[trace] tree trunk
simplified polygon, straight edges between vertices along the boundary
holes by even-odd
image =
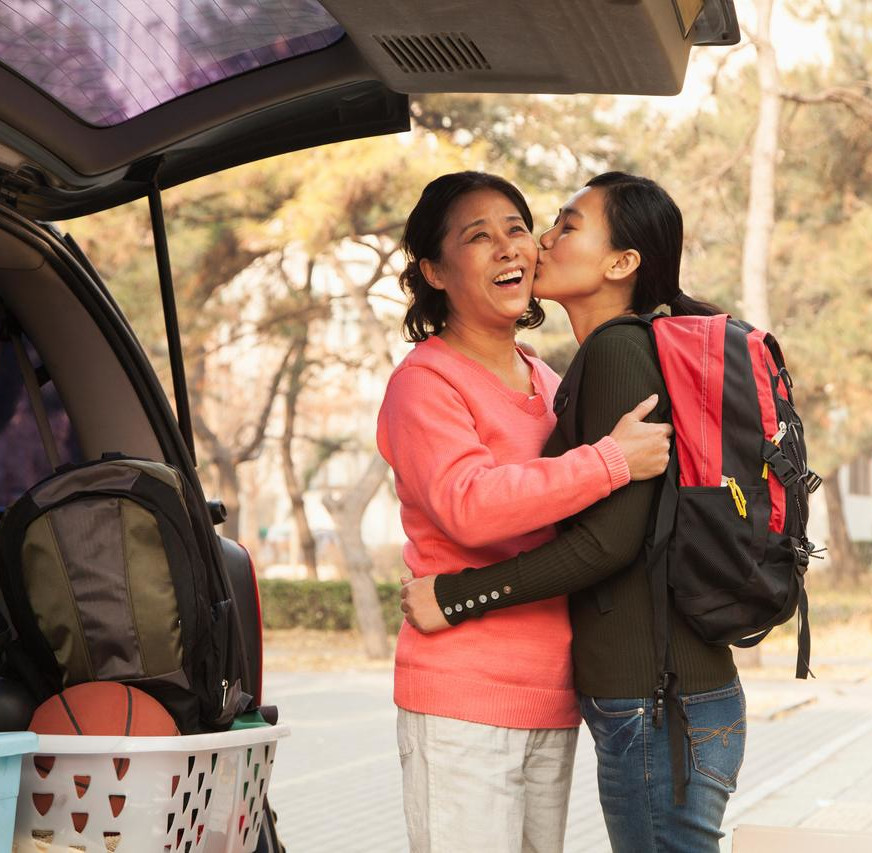
[[[859,580],[863,569],[862,563],[849,535],[844,514],[844,510],[837,470],[823,479],[823,483],[826,500],[829,531],[827,546],[833,580],[836,585],[848,583],[856,584]]]
[[[285,423],[281,449],[282,462],[286,489],[291,503],[292,513],[299,540],[308,580],[318,580],[316,544],[306,514],[303,496],[305,491],[300,482],[292,452],[292,445],[295,431],[297,402],[303,387],[302,376],[306,366],[305,356],[308,334],[304,333],[303,339],[297,343],[296,353],[289,369],[289,387],[285,395]]]
[[[757,126],[752,151],[749,193],[742,259],[742,302],[744,318],[757,327],[769,330],[771,326],[768,298],[768,269],[772,234],[774,226],[776,161],[779,135],[780,97],[779,77],[774,49],[770,40],[770,24],[773,0],[755,0],[757,12],[757,28],[755,42],[757,53],[757,69],[760,92]],[[762,666],[761,649],[758,645],[746,650],[733,650],[738,664],[747,667],[758,667]]]
[[[760,89],[760,100],[757,125],[752,152],[749,194],[743,250],[742,273],[742,300],[745,319],[759,328],[770,329],[771,324],[768,300],[768,269],[775,211],[775,173],[779,138],[780,98],[779,75],[774,48],[770,40],[770,28],[773,0],[754,0],[757,11],[757,29],[754,41],[757,53],[757,70]]]
[[[306,515],[304,499],[305,484],[301,484],[292,451],[296,425],[297,404],[305,385],[304,376],[309,365],[306,359],[309,337],[309,321],[305,319],[296,331],[287,369],[287,388],[285,394],[285,419],[281,450],[282,463],[286,488],[291,504],[292,515],[298,535],[300,548],[308,579],[318,581],[316,544]],[[309,260],[303,292],[307,306],[312,307],[312,277],[314,269],[314,260]],[[284,271],[283,263],[285,254],[283,249],[278,268],[292,294],[294,286]]]
[[[390,647],[376,587],[371,574],[373,563],[361,535],[361,522],[365,510],[383,482],[388,466],[378,454],[373,454],[367,469],[358,482],[339,497],[327,496],[322,501],[335,523],[348,573],[355,612],[367,656],[372,659],[387,659],[390,655]]]
[[[306,515],[302,489],[300,488],[291,453],[290,439],[286,436],[282,444],[282,458],[286,488],[291,503],[292,515],[298,535],[303,561],[306,567],[307,579],[312,580],[318,580],[317,567],[317,558],[315,541]]]

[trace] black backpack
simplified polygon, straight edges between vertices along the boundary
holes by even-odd
[[[146,690],[166,707],[183,734],[229,726],[235,716],[249,705],[251,698],[241,690],[243,666],[234,638],[233,605],[224,590],[217,555],[210,546],[210,534],[195,504],[198,493],[179,470],[167,464],[111,453],[97,461],[58,467],[58,456],[39,393],[35,373],[14,327],[10,333],[45,447],[56,472],[32,487],[6,510],[0,523],[0,587],[9,623],[0,608],[0,658],[2,674],[25,684],[38,702],[72,685],[95,680],[118,681]]]

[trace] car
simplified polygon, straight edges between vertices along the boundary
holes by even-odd
[[[733,45],[740,39],[732,0],[599,0],[595,2],[492,0],[488,3],[340,0],[121,0],[0,0],[0,301],[24,332],[36,364],[52,429],[68,463],[95,460],[108,450],[168,462],[197,484],[196,458],[161,203],[161,190],[244,162],[343,140],[408,129],[410,92],[600,92],[667,95],[680,91],[692,45]],[[173,377],[175,413],[128,322],[97,272],[70,235],[61,234],[50,222],[75,218],[148,196]],[[35,424],[26,423],[24,390],[11,394],[6,373],[0,421],[0,504],[7,505],[52,469],[42,455]],[[255,574],[242,547],[215,534],[215,542],[244,642],[245,690],[260,701],[261,660],[260,629]],[[259,852],[281,848],[270,818],[259,835]],[[220,504],[208,505],[200,491],[197,502],[205,524],[222,521]]]

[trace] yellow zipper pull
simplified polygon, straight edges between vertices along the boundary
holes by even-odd
[[[735,479],[731,478],[724,478],[726,486],[729,488],[739,514],[743,518],[747,518],[746,500],[740,488]]]

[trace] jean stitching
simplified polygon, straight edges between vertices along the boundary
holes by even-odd
[[[737,779],[738,773],[741,768],[741,763],[735,772],[729,776],[720,773],[707,766],[702,766],[697,761],[695,749],[694,751],[694,768],[697,772],[714,780],[728,787],[734,785]]]
[[[706,702],[715,701],[720,699],[733,697],[740,693],[741,689],[739,683],[725,688],[721,688],[716,690],[703,693],[687,695],[681,697],[682,701],[685,706],[699,704]]]
[[[689,727],[688,732],[691,738],[691,743],[693,746],[700,745],[720,736],[726,748],[727,747],[730,734],[746,735],[745,721],[746,723],[744,712],[740,718],[728,726],[720,726],[716,728],[700,727]],[[694,733],[705,733],[704,737],[694,739]]]
[[[608,711],[602,708],[593,697],[586,697],[597,713],[605,717],[614,718],[628,718],[639,714],[639,709],[644,706],[637,705],[629,709],[621,711]]]
[[[740,770],[743,763],[741,757],[734,771],[728,777],[708,765],[700,754],[698,747],[720,735],[723,739],[723,745],[725,749],[730,748],[729,739],[729,733],[744,737],[746,733],[746,719],[744,715],[730,726],[723,726],[716,729],[708,729],[696,728],[689,731],[710,731],[709,735],[704,738],[695,741],[691,739],[691,751],[694,769],[699,773],[719,782],[727,787],[735,785]],[[736,748],[743,748],[741,743]]]
[[[652,756],[649,747],[649,738],[653,734],[649,727],[649,716],[645,707],[646,712],[642,718],[642,723],[644,759],[644,777],[647,807],[649,837],[655,848],[651,853],[656,853],[659,846],[657,842],[658,834],[655,830],[655,813],[656,799],[653,795],[652,785],[653,774],[652,769]]]

